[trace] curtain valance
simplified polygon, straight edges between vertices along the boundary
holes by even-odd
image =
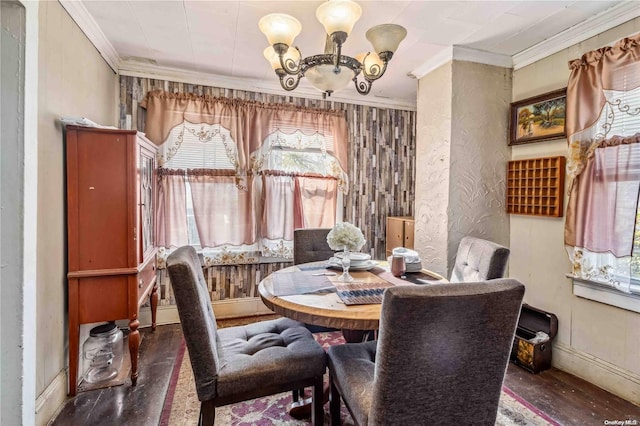
[[[601,48],[584,54],[581,58],[570,61],[569,66],[571,73],[568,83],[567,98],[566,129],[569,137],[594,125],[598,119],[606,102],[606,96],[603,90],[629,90],[640,86],[640,33],[619,41],[614,45]]]
[[[159,90],[147,93],[140,105],[147,110],[145,126],[146,136],[159,146],[167,140],[172,129],[185,122],[200,124],[219,124],[228,129],[237,147],[238,163],[236,173],[246,174],[250,166],[250,154],[258,149],[271,134],[277,131],[285,133],[302,132],[321,132],[326,136],[332,137],[334,142],[330,152],[339,161],[341,169],[348,172],[347,153],[348,132],[344,112],[329,110],[298,107],[286,104],[269,104],[253,101],[174,93]]]

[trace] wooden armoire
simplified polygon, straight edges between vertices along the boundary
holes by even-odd
[[[138,312],[141,304],[150,299],[153,329],[156,325],[156,313],[158,300],[156,278],[156,248],[154,240],[154,226],[156,183],[156,145],[135,131],[70,126],[66,126],[66,164],[68,275],[69,367],[69,394],[73,396],[77,393],[79,357],[79,324],[128,319],[130,330],[128,340],[131,359],[131,381],[134,386],[138,378],[137,362],[140,342]]]

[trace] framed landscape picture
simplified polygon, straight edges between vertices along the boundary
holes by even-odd
[[[566,103],[566,88],[558,90],[534,97],[511,103],[510,110],[510,124],[509,145],[515,145],[554,139],[558,139],[566,137],[565,121]]]

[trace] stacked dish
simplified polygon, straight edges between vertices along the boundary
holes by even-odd
[[[408,273],[416,272],[420,272],[422,268],[421,260],[417,252],[403,247],[397,247],[392,250],[392,255],[399,256],[403,256],[405,260],[405,271]],[[391,264],[391,257],[388,257],[389,264]]]
[[[374,267],[378,263],[372,260],[369,254],[358,252],[350,252],[350,271],[361,271],[368,270]],[[344,256],[344,252],[338,252],[328,260],[328,266],[334,268],[338,268],[342,269],[342,261]]]

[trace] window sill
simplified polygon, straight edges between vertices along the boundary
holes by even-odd
[[[634,312],[640,313],[640,294],[635,292],[627,293],[617,289],[611,285],[594,281],[592,281],[576,277],[570,274],[566,274],[568,278],[572,279],[573,287],[573,294],[580,297],[620,308]],[[638,287],[634,285],[633,287]]]

